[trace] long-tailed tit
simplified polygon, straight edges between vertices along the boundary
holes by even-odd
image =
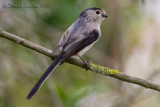
[[[56,67],[59,64],[63,64],[66,60],[72,56],[78,56],[84,63],[86,65],[85,61],[80,57],[89,49],[93,46],[100,36],[101,35],[100,26],[103,20],[108,17],[108,16],[104,10],[100,8],[94,7],[93,8],[89,8],[83,11],[78,18],[65,32],[61,38],[55,49],[52,54],[53,55],[55,55],[59,49],[60,50],[61,50],[60,54],[57,57],[52,63],[49,67],[41,77],[34,87],[32,89],[26,98],[27,99],[29,100],[38,90],[44,82],[46,79]]]

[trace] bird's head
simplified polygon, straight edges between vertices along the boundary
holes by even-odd
[[[89,21],[93,22],[94,23],[101,24],[104,19],[108,17],[108,16],[104,10],[100,8],[94,7],[90,8],[89,8],[85,10],[82,12],[81,11],[80,17],[82,17]]]

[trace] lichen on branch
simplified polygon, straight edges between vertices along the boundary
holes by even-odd
[[[91,61],[89,64],[90,69],[95,72],[102,74],[108,75],[117,74],[119,73],[119,71],[115,69],[111,69],[107,67],[104,67],[99,65],[93,64]]]

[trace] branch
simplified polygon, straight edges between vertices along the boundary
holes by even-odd
[[[90,63],[90,65],[89,70],[103,75],[112,77],[126,82],[136,84],[142,86],[146,88],[152,89],[158,91],[160,91],[160,84],[157,84],[152,82],[148,80],[142,79],[136,77],[130,76],[126,74],[116,71],[118,70],[113,70],[106,67],[104,67]],[[7,32],[0,28],[0,39],[1,37],[12,41],[16,43],[31,49],[47,56],[53,59],[57,58],[55,57],[57,56],[51,56],[52,50],[45,48],[32,42],[17,36],[17,35],[12,34]],[[69,58],[66,62],[80,67],[84,68],[83,62],[82,61],[75,58]],[[109,71],[112,70],[111,72]]]

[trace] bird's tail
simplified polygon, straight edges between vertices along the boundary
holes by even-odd
[[[48,68],[38,81],[32,89],[26,98],[27,99],[29,100],[38,90],[40,88],[47,78],[56,67],[59,63],[61,60],[64,53],[63,50],[59,55]]]

